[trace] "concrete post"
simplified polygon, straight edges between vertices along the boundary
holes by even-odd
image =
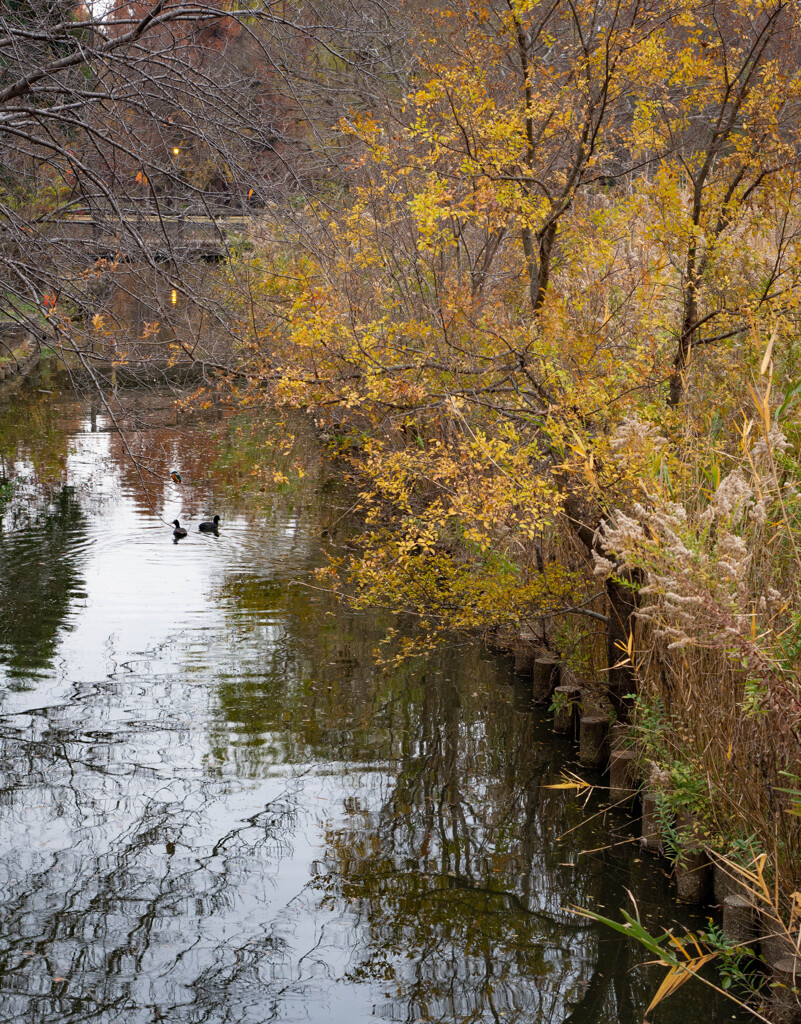
[[[582,763],[589,766],[599,768],[605,768],[609,759],[609,745],[608,741],[609,721],[606,715],[594,713],[582,715],[580,722],[580,741],[579,758]]]

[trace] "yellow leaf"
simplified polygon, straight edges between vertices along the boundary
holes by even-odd
[[[770,364],[772,352],[778,329],[778,323],[774,328],[766,349],[762,362],[759,374],[764,376]]]
[[[646,1015],[652,1011],[659,1003],[676,991],[702,967],[716,956],[716,953],[710,953],[702,956],[685,964],[671,967],[662,982],[646,1010]]]
[[[562,775],[562,782],[544,786],[545,789],[562,790],[566,790],[570,789],[581,790],[591,788],[591,784],[575,776],[570,779],[568,776]]]

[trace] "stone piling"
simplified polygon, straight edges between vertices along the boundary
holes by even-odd
[[[726,895],[723,901],[723,931],[726,938],[739,945],[755,945],[758,932],[756,910],[750,901],[743,896],[734,894]]]
[[[605,714],[592,713],[581,716],[579,737],[580,739],[579,758],[583,765],[599,768],[605,768],[609,759],[609,744],[608,740],[609,726],[609,720]]]
[[[764,910],[760,913],[760,950],[763,958],[768,966],[772,967],[779,962],[786,959],[796,957],[797,951],[795,946],[784,927],[771,912]]]
[[[617,803],[630,801],[635,797],[638,787],[637,770],[638,768],[636,751],[613,747],[610,756],[610,802]]]
[[[555,688],[553,696],[555,707],[553,722],[553,730],[558,733],[567,734],[571,739],[575,739],[577,735],[581,694],[580,688],[575,685],[560,685]]]
[[[535,661],[538,656],[542,640],[537,634],[530,632],[520,634],[514,647],[514,672],[520,676],[531,676]]]
[[[801,960],[797,957],[786,957],[779,960],[772,965],[772,996],[771,1017],[777,1024],[801,1024],[801,996],[798,991],[801,986]]]
[[[533,661],[532,682],[532,698],[535,702],[544,703],[550,701],[560,681],[560,667],[559,660],[553,656],[544,655],[537,658]]]
[[[657,799],[655,790],[645,790],[642,794],[641,808],[642,812],[641,817],[641,847],[644,851],[661,854],[663,849],[659,824],[657,816]]]
[[[629,730],[625,724],[620,722],[615,722],[610,728],[609,735],[610,751],[614,751],[625,747],[625,743]]]
[[[714,897],[715,903],[723,905],[726,897],[730,895],[747,896],[747,889],[738,878],[735,869],[714,861],[713,877]]]
[[[674,870],[677,886],[677,897],[682,902],[692,904],[703,904],[708,902],[712,889],[712,867],[704,850],[684,852],[680,860],[675,863]]]

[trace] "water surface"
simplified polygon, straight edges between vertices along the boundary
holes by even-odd
[[[531,709],[505,658],[486,650],[456,649],[398,669],[376,663],[381,617],[349,614],[314,587],[311,573],[343,533],[321,540],[349,502],[309,441],[306,480],[282,493],[252,489],[225,439],[225,424],[177,427],[169,398],[131,393],[125,445],[101,409],[46,380],[35,382],[0,416],[0,593],[0,1021],[72,1024],[261,1024],[266,1021],[353,1024],[360,1021],[630,1024],[640,1021],[660,975],[635,967],[645,956],[566,909],[575,904],[616,913],[631,889],[650,922],[703,923],[675,906],[662,864],[640,856],[628,817],[603,811],[602,790],[583,800],[546,786],[577,767],[573,748],[551,734],[546,714]],[[701,985],[690,985],[650,1017],[653,1023],[734,1019]],[[198,534],[196,524],[216,511],[223,517],[219,536]],[[178,516],[190,533],[174,544],[169,521]]]

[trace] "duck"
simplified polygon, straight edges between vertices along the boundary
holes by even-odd
[[[173,535],[176,540],[187,536],[187,530],[181,527],[179,522],[176,518],[172,523],[174,527]]]
[[[217,532],[220,519],[220,515],[215,515],[212,521],[204,521],[199,524],[199,530],[203,532]]]

